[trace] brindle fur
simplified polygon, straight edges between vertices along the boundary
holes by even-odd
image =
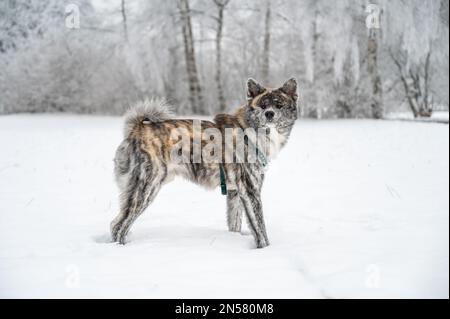
[[[187,163],[174,163],[171,158],[171,152],[176,142],[172,140],[171,133],[174,128],[182,128],[188,131],[192,143],[194,139],[193,120],[173,120],[164,103],[157,100],[147,100],[137,105],[126,115],[125,138],[116,151],[115,161],[115,176],[120,189],[120,213],[111,223],[112,240],[122,244],[126,243],[126,236],[132,224],[154,199],[163,185],[177,176],[182,176],[199,185],[209,188],[217,188],[220,184],[219,163],[195,162],[191,160]],[[224,137],[226,128],[255,128],[253,129],[269,128],[273,134],[267,137],[274,146],[266,156],[271,160],[278,150],[286,144],[297,116],[297,84],[294,78],[288,81],[279,89],[266,89],[251,79],[247,83],[248,103],[242,107],[234,114],[219,114],[211,121],[201,121],[201,129],[218,128]],[[233,232],[240,232],[244,212],[250,229],[255,239],[257,248],[267,247],[269,243],[264,221],[261,198],[261,190],[264,178],[264,168],[261,161],[238,163],[223,163],[229,190],[227,196],[227,213],[228,229]],[[268,117],[267,112],[273,112],[272,121]],[[201,140],[202,146],[210,141]]]

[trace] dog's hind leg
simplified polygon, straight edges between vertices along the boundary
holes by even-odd
[[[121,206],[121,211],[118,217],[113,222],[111,226],[113,240],[125,245],[127,234],[133,223],[143,212],[154,199],[159,191],[164,180],[165,173],[159,172],[164,168],[158,167],[142,167],[142,164],[141,167],[137,167],[133,172],[126,191],[123,195]]]
[[[228,227],[229,231],[234,232],[240,232],[241,230],[242,221],[243,207],[238,192],[235,190],[229,190],[227,196],[227,219]]]
[[[126,236],[132,224],[137,218],[148,206],[156,196],[160,189],[163,182],[167,175],[167,169],[165,165],[156,161],[152,161],[148,156],[136,147],[131,153],[130,170],[120,178],[123,180],[119,183],[121,189],[120,208],[120,212],[116,218],[111,222],[111,233],[113,241],[117,241],[122,244],[125,244]]]

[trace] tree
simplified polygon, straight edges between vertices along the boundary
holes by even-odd
[[[31,40],[44,35],[56,25],[62,19],[62,13],[58,5],[60,3],[54,0],[44,1],[29,1],[19,0],[17,1],[5,1],[0,6],[0,53],[4,53],[11,50],[18,50],[22,45],[26,45]]]
[[[269,84],[270,64],[270,60],[271,38],[271,21],[272,17],[271,2],[270,0],[266,0],[265,5],[264,31],[264,37],[263,48],[261,68],[261,76],[263,83]]]
[[[381,119],[383,116],[383,91],[381,77],[379,72],[378,61],[378,30],[374,28],[371,28],[368,33],[367,58],[367,70],[370,78],[371,84],[371,94],[370,105],[373,118],[377,119]]]
[[[129,38],[128,33],[127,21],[126,6],[126,2],[125,0],[121,0],[121,11],[123,28],[124,38],[127,43]]]
[[[398,69],[398,73],[402,83],[408,104],[415,118],[422,117],[429,117],[432,115],[433,107],[432,98],[430,95],[430,73],[431,49],[430,49],[425,58],[424,62],[418,64],[414,67],[407,67],[406,54],[399,53],[395,54],[391,52],[391,57]]]
[[[442,59],[446,59],[448,64],[448,25],[442,17],[443,2],[435,0],[413,0],[409,1],[395,2],[384,1],[383,18],[384,28],[389,30],[386,34],[385,41],[389,49],[389,56],[392,60],[396,71],[393,76],[399,80],[394,83],[402,83],[403,95],[414,117],[428,117],[432,115],[433,107],[432,85],[435,81],[432,77],[440,73],[434,64],[441,63]],[[395,12],[403,12],[401,21],[395,16]]]
[[[186,68],[188,79],[190,105],[194,113],[201,114],[205,112],[205,108],[204,101],[197,68],[195,50],[195,46],[191,18],[191,12],[189,4],[189,0],[178,0],[179,12],[181,16],[183,43],[184,44]]]
[[[224,22],[224,12],[226,7],[231,0],[213,0],[216,6],[218,11],[218,15],[216,19],[217,20],[216,43],[216,77],[217,91],[220,110],[223,111],[226,109],[226,101],[224,95],[223,89],[222,74],[221,76],[222,70],[222,42]]]

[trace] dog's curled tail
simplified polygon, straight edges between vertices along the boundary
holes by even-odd
[[[148,125],[153,123],[157,123],[169,119],[173,116],[169,105],[166,101],[162,99],[155,98],[147,99],[138,102],[128,109],[125,115],[125,123],[124,132],[125,138],[129,137],[135,128],[142,125]]]

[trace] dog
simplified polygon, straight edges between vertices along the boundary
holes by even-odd
[[[134,221],[138,218],[154,199],[163,185],[168,183],[176,176],[181,176],[197,184],[210,189],[222,186],[222,192],[226,196],[228,229],[232,232],[240,232],[244,213],[258,249],[269,245],[263,214],[261,191],[264,178],[265,166],[286,145],[298,115],[298,105],[297,82],[293,77],[279,88],[273,89],[264,87],[251,78],[247,82],[247,103],[232,114],[217,114],[213,121],[200,121],[175,119],[166,103],[155,99],[139,102],[125,114],[124,139],[116,151],[114,162],[114,172],[120,192],[120,212],[110,225],[112,240],[125,245],[127,234]],[[215,145],[207,131],[214,132]],[[213,160],[206,160],[207,155],[217,155]],[[251,130],[260,132],[264,134],[250,134]],[[229,143],[225,143],[220,135],[224,136]],[[180,142],[180,131],[182,136],[183,143]],[[264,151],[259,145],[265,144]],[[228,154],[228,161],[223,160]],[[239,144],[241,152],[237,151]]]

